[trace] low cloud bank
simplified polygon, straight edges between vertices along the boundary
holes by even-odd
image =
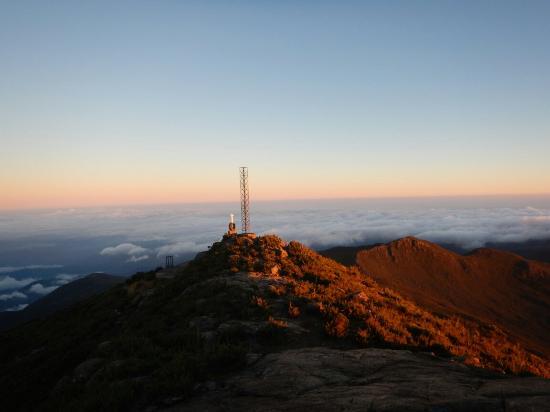
[[[12,277],[8,275],[3,277],[4,278],[0,278],[0,290],[8,290],[21,288],[26,286],[36,281],[36,279],[34,278],[19,279],[19,280]]]
[[[449,198],[419,199],[367,199],[331,201],[251,202],[251,229],[258,234],[275,233],[289,240],[297,240],[318,249],[339,245],[357,245],[388,241],[410,235],[441,243],[451,243],[466,249],[481,247],[490,242],[520,242],[528,240],[550,239],[550,196],[528,197]],[[239,214],[239,202],[222,204],[178,205],[61,210],[54,212],[22,212],[0,222],[0,239],[33,239],[39,229],[41,236],[40,242],[62,243],[59,239],[71,239],[92,245],[90,254],[120,258],[108,267],[102,262],[101,269],[109,272],[113,266],[120,270],[120,263],[127,263],[128,267],[138,262],[145,267],[162,261],[163,256],[170,254],[185,260],[221,238],[227,227],[229,213]],[[52,246],[48,251],[64,258],[71,256],[68,250],[56,249]],[[15,269],[6,267],[0,268],[0,273],[8,273]],[[93,256],[86,256],[87,261],[93,261]]]
[[[18,305],[11,307],[10,307],[5,310],[6,312],[19,311],[24,309],[29,305],[27,304],[18,304]]]
[[[320,208],[310,207],[298,209],[269,210],[265,209],[252,210],[252,221],[254,232],[261,234],[275,233],[286,239],[294,239],[318,249],[341,245],[357,245],[388,241],[407,236],[413,236],[440,243],[454,244],[465,249],[471,249],[483,246],[490,242],[521,242],[529,240],[550,239],[550,201],[548,208],[522,207],[450,207],[382,208],[356,207]],[[209,219],[201,219],[200,223],[185,231],[186,238],[161,246],[156,250],[157,258],[167,255],[184,255],[206,250],[209,245],[220,238],[224,228],[218,221],[222,219],[213,217]]]
[[[57,274],[55,283],[58,285],[64,285],[71,282],[72,281],[84,276],[85,275],[79,274],[67,274],[63,273],[61,274]]]
[[[364,201],[336,202],[303,202],[299,204],[266,204],[253,205],[251,212],[253,230],[259,234],[275,233],[286,239],[294,239],[318,249],[341,245],[357,245],[388,241],[407,236],[413,236],[440,243],[451,243],[466,249],[481,247],[490,242],[516,242],[550,238],[550,198],[543,200],[543,205],[522,204],[509,206],[488,205],[482,202],[478,205],[464,201],[456,206],[451,200],[444,204],[432,204],[428,201],[409,204],[403,200],[383,204]],[[140,229],[132,232],[132,237],[143,236],[142,241],[153,239],[160,242],[165,239],[165,244],[149,250],[131,243],[125,243],[113,248],[106,248],[110,254],[120,253],[129,256],[129,261],[136,261],[142,256],[154,254],[158,260],[167,255],[188,256],[206,249],[213,242],[220,239],[225,229],[227,217],[219,210],[209,210],[207,205],[204,210],[165,210],[150,213],[147,226],[140,220]],[[235,212],[236,206],[228,207],[227,211]]]
[[[126,262],[130,263],[134,263],[150,259],[151,258],[151,254],[158,259],[162,259],[167,255],[171,255],[177,257],[196,253],[207,249],[212,242],[198,242],[189,240],[191,241],[176,241],[154,248],[146,248],[130,243],[124,243],[117,246],[104,248],[100,253],[100,255],[109,256],[122,256],[127,257]],[[199,237],[201,234],[195,234]]]
[[[25,294],[18,291],[15,291],[10,293],[4,294],[0,294],[0,301],[5,301],[13,299],[25,299],[28,297]]]
[[[140,261],[149,259],[149,255],[144,255],[137,257],[135,256],[131,256],[127,261],[128,262],[138,262]]]
[[[146,251],[146,249],[137,245],[130,243],[124,243],[118,245],[114,247],[108,247],[103,249],[100,253],[100,255],[112,256],[123,255],[127,255],[132,256],[141,254]]]
[[[0,274],[5,273],[11,273],[24,270],[48,269],[50,269],[62,268],[64,266],[62,265],[29,265],[27,266],[6,266],[0,267]]]
[[[127,262],[137,262],[148,259],[149,257],[146,253],[147,249],[137,245],[130,243],[123,243],[113,247],[108,247],[101,250],[100,255],[109,256],[128,256]]]
[[[550,212],[532,208],[513,209],[507,208],[481,209],[439,209],[408,211],[379,211],[375,210],[350,213],[343,211],[334,211],[317,214],[311,211],[308,219],[295,218],[286,222],[272,226],[261,233],[276,233],[286,238],[299,240],[311,246],[319,248],[341,245],[354,245],[379,242],[385,242],[409,235],[440,243],[452,243],[467,249],[481,247],[490,242],[518,242],[550,238]]]
[[[195,253],[206,250],[210,244],[208,243],[200,243],[189,241],[180,241],[163,246],[157,249],[157,257],[160,258],[164,256],[169,255],[178,256],[193,253]]]
[[[50,286],[46,287],[44,286],[40,283],[35,283],[37,284],[33,284],[29,289],[29,292],[41,295],[45,295],[50,293],[59,287],[60,286]]]

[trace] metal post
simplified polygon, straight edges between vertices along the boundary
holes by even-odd
[[[249,204],[249,198],[248,175],[248,167],[240,167],[240,182],[241,204],[241,217],[242,233],[249,233],[251,228],[250,227]]]

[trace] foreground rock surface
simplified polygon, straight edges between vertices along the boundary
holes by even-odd
[[[403,350],[373,349],[341,350],[319,347],[290,350],[259,356],[250,356],[250,364],[242,371],[221,382],[209,382],[197,389],[200,394],[189,400],[166,410],[173,411],[300,411],[307,409],[317,411],[539,411],[550,410],[550,380],[540,378],[506,377],[435,357],[426,353],[414,353]]]

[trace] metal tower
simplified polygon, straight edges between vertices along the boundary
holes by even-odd
[[[241,205],[241,217],[242,233],[249,233],[250,229],[249,202],[249,198],[248,175],[248,167],[240,167],[240,183]]]

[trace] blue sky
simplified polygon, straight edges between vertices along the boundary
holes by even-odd
[[[550,24],[550,2],[529,1],[286,2],[226,2],[134,1],[50,2],[14,1],[0,3],[0,136],[4,150],[0,151],[0,181],[5,196],[0,208],[18,208],[110,204],[234,200],[238,165],[247,164],[251,170],[253,194],[259,199],[441,195],[550,192]]]

